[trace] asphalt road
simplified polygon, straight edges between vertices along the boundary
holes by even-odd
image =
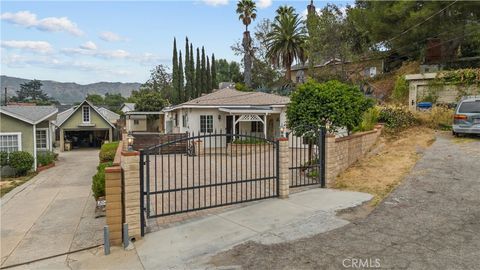
[[[480,139],[454,139],[451,135],[441,134],[430,148],[426,150],[424,155],[401,185],[394,191],[368,216],[333,231],[294,241],[279,244],[265,245],[253,242],[248,242],[217,255],[214,260],[219,267],[223,265],[243,269],[480,269]]]

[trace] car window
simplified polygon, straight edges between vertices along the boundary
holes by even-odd
[[[459,112],[460,113],[480,113],[480,101],[467,101],[469,102],[464,102],[460,105]]]

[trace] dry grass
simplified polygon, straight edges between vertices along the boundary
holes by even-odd
[[[2,197],[16,187],[21,185],[34,177],[34,176],[38,174],[33,172],[24,176],[16,177],[2,177],[0,183],[0,197]]]
[[[415,127],[402,132],[394,136],[383,136],[377,145],[378,153],[365,157],[338,176],[332,186],[333,188],[370,193],[374,196],[371,205],[376,205],[392,191],[403,179],[406,175],[413,167],[420,157],[422,150],[427,148],[435,141],[434,130],[422,127]]]

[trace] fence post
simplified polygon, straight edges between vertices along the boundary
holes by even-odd
[[[122,189],[121,170],[120,166],[116,166],[112,167],[107,167],[105,170],[105,183],[106,205],[106,222],[110,230],[110,241],[112,245],[120,245],[122,241],[122,233],[121,229],[122,219],[122,199],[121,197],[122,193]]]
[[[138,239],[141,237],[140,204],[140,152],[136,151],[124,151],[120,154],[122,155],[121,164],[124,174],[124,197],[125,221],[128,225],[128,233],[130,237]]]
[[[331,134],[326,134],[325,139],[326,143],[325,144],[326,149],[325,154],[326,179],[326,184],[332,183],[337,175],[339,170],[337,161],[338,159],[338,154],[336,150],[335,136]]]
[[[316,147],[320,147],[319,152],[319,156],[320,158],[318,159],[319,165],[318,172],[319,170],[320,186],[321,188],[325,188],[326,184],[326,159],[327,161],[326,152],[327,143],[326,140],[326,128],[321,126],[319,131],[318,138],[318,144],[320,144]]]
[[[279,184],[278,182],[279,187],[278,189],[279,193],[279,197],[282,199],[288,198],[289,194],[289,187],[290,183],[289,174],[289,161],[288,142],[288,138],[281,137],[283,138],[278,138],[279,152],[278,169],[279,167]]]

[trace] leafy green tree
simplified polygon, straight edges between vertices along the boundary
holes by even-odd
[[[208,92],[207,85],[207,75],[206,64],[205,51],[203,46],[202,45],[201,64],[201,93],[206,93]]]
[[[212,89],[211,71],[210,66],[210,61],[208,55],[206,58],[206,86],[208,91],[206,92],[210,93]]]
[[[179,54],[179,58],[178,77],[178,87],[177,85],[178,95],[179,97],[177,101],[179,103],[181,103],[185,101],[184,82],[183,64],[182,61],[182,53],[180,50]]]
[[[225,59],[219,59],[215,61],[217,82],[233,82],[235,83],[243,81],[242,74],[240,70],[240,64],[234,61],[229,62]]]
[[[196,86],[195,67],[194,68],[195,63],[193,53],[193,46],[194,45],[190,44],[190,54],[189,59],[190,57],[189,64],[189,70],[191,78],[191,91],[189,97],[188,95],[188,99],[194,98],[196,95]]]
[[[143,84],[141,86],[139,90],[134,90],[131,95],[127,100],[130,102],[137,103],[137,99],[140,93],[151,91],[154,92],[159,92],[163,98],[169,102],[172,100],[176,100],[178,93],[174,91],[172,84],[172,75],[168,72],[166,67],[162,65],[158,65],[151,71],[150,78]]]
[[[179,70],[178,55],[176,43],[176,38],[174,38],[173,48],[172,65],[172,84],[175,91],[177,91],[177,95],[176,95],[178,98],[178,94],[180,91],[179,86],[180,82],[179,75]],[[171,100],[171,102],[175,103],[177,102],[176,98],[175,100]]]
[[[185,52],[185,92],[184,101],[186,101],[190,99],[192,95],[192,87],[193,87],[191,70],[190,65],[190,49],[188,37],[186,37]]]
[[[110,110],[117,111],[119,110],[122,104],[126,102],[126,98],[121,95],[120,93],[112,94],[106,93],[105,96],[104,100],[104,104],[107,105]]]
[[[214,54],[212,54],[211,67],[211,89],[216,89],[218,88],[218,84],[216,72],[216,66],[215,62],[216,62]]]
[[[480,35],[480,26],[478,22],[480,15],[480,4],[476,1],[424,1],[420,2],[414,1],[357,1],[355,7],[347,14],[356,24],[361,32],[366,34],[374,46],[381,47],[394,52],[403,57],[413,59],[420,59],[423,55],[429,39],[436,38],[440,40],[444,58],[443,61],[448,61],[460,55],[472,53],[463,49]]]
[[[196,90],[195,97],[199,97],[201,95],[202,91],[202,72],[200,60],[200,51],[198,47],[197,46],[196,57],[196,65],[195,74],[196,86]]]
[[[245,30],[243,34],[242,44],[244,51],[244,59],[243,57],[244,65],[244,81],[247,86],[250,87],[252,82],[251,78],[252,58],[253,54],[252,47],[252,42],[250,34],[248,30],[248,26],[250,25],[252,21],[256,19],[256,4],[251,0],[240,0],[237,5],[236,13],[240,16],[238,17],[245,26]]]
[[[314,127],[328,127],[329,131],[333,132],[341,128],[346,127],[349,132],[360,124],[363,115],[367,110],[373,106],[373,101],[365,97],[360,90],[356,87],[345,84],[338,81],[331,81],[324,83],[318,83],[312,80],[310,80],[305,83],[298,86],[296,90],[292,93],[290,103],[287,108],[288,127],[294,131],[297,136],[302,136],[308,133]]]
[[[20,84],[20,90],[17,91],[17,96],[20,102],[21,101],[26,101],[30,99],[34,101],[41,100],[47,100],[49,99],[47,95],[48,94],[45,94],[41,88],[43,84],[38,80],[34,79],[26,83]]]
[[[305,52],[304,48],[307,37],[303,23],[299,15],[292,12],[286,12],[281,10],[277,10],[277,16],[272,25],[272,31],[267,36],[267,57],[278,66],[283,66],[286,70],[285,76],[287,80],[291,80],[291,67],[293,62],[297,60],[303,62],[305,61]]]
[[[394,88],[392,94],[392,99],[396,102],[406,104],[408,100],[409,89],[408,84],[405,78],[405,76],[398,76],[395,82]]]
[[[104,104],[104,99],[101,95],[97,94],[88,94],[86,98],[86,99],[95,105],[100,105]]]
[[[160,111],[169,104],[163,97],[161,92],[148,90],[142,90],[136,94],[135,101],[135,108],[137,111],[156,112]]]

